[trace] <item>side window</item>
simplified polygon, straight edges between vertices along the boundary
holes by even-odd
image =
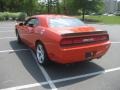
[[[29,23],[30,18],[26,20],[25,19],[24,25],[27,25],[28,21]]]
[[[35,26],[38,25],[39,22],[38,19],[34,18],[30,18],[32,19],[28,19],[25,23],[24,25],[30,26],[28,25],[32,24]]]
[[[34,19],[34,24],[35,26],[39,24],[39,20],[38,19]]]

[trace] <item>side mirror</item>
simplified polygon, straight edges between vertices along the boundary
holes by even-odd
[[[34,24],[29,24],[29,27],[34,27]]]
[[[24,24],[23,23],[19,23],[19,26],[23,26]]]

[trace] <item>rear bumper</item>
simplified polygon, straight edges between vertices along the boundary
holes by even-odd
[[[49,56],[51,60],[52,60],[59,63],[64,64],[78,62],[84,61],[88,59],[86,56],[86,53],[91,53],[92,51],[93,55],[91,56],[91,60],[92,59],[98,58],[102,56],[106,53],[109,48],[111,43],[109,42],[111,41],[107,41],[107,42],[91,45],[81,46],[74,47],[64,48],[58,48],[57,51],[53,51],[51,55],[50,53],[50,56]]]

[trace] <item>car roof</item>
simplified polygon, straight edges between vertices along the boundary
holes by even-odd
[[[40,18],[40,17],[47,18],[61,18],[66,17],[70,18],[70,16],[63,15],[51,14],[44,14],[40,15],[35,15],[31,17],[35,17]]]

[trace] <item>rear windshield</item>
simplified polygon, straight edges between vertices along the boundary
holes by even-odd
[[[58,27],[74,27],[83,26],[84,24],[82,21],[76,18],[50,18],[49,23],[50,28],[51,27],[55,27],[53,28]]]

